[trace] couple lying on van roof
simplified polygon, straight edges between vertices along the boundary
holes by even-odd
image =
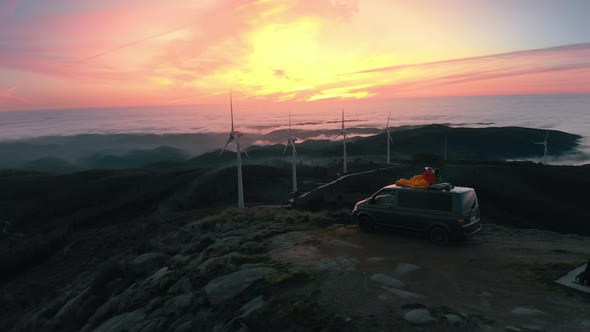
[[[420,175],[415,175],[410,180],[403,178],[395,182],[396,185],[400,186],[418,188],[427,188],[431,185],[440,182],[440,174],[438,169],[434,169],[430,167],[425,167],[425,171]]]

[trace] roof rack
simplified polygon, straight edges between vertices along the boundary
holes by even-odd
[[[440,190],[449,191],[453,189],[455,187],[451,184],[446,182],[442,183],[437,183],[429,186],[427,189],[436,190]]]

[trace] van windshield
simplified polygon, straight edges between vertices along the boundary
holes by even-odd
[[[466,192],[462,195],[462,205],[463,209],[462,210],[463,212],[468,213],[477,206],[477,198],[475,192],[476,191],[471,190]]]

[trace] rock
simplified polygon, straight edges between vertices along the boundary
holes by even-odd
[[[187,276],[184,276],[168,289],[168,294],[188,293],[192,291],[192,285],[190,281]]]
[[[323,239],[322,244],[330,246],[336,246],[352,248],[353,248],[357,249],[361,247],[359,246],[346,241],[337,239],[327,239],[329,240],[324,240]]]
[[[385,258],[381,257],[371,257],[367,259],[368,262],[375,263],[381,262],[385,260]]]
[[[178,315],[182,313],[187,309],[190,307],[192,298],[192,293],[186,293],[188,294],[183,294],[175,297],[166,302],[165,307],[166,307],[168,312],[170,313],[174,313]]]
[[[199,265],[197,268],[200,272],[204,273],[208,273],[218,268],[227,269],[231,269],[235,268],[231,266],[232,261],[236,260],[238,258],[242,256],[237,253],[233,252],[226,255],[218,257],[212,257],[201,263]]]
[[[145,316],[143,309],[141,309],[134,311],[125,313],[112,317],[103,323],[92,332],[122,332],[131,330],[135,326],[142,322]]]
[[[155,272],[143,282],[142,282],[141,286],[142,288],[146,288],[161,287],[164,282],[164,278],[170,274],[172,272],[168,271],[167,267],[163,267]]]
[[[259,242],[252,241],[248,241],[240,245],[240,250],[241,252],[250,253],[256,253],[261,251],[264,249],[264,245]]]
[[[268,302],[264,301],[264,300],[262,295],[260,295],[242,306],[239,310],[243,313],[238,317],[245,318],[247,318],[251,313],[264,307],[267,303]]]
[[[168,258],[167,256],[161,253],[155,252],[142,254],[136,257],[131,261],[129,267],[131,271],[139,275],[143,275],[151,272],[163,264]]]
[[[55,319],[61,322],[75,317],[80,308],[90,294],[90,288],[87,288],[79,294],[68,301],[58,312],[55,316]]]
[[[210,245],[215,242],[215,234],[211,233],[207,233],[199,237],[197,234],[182,250],[181,253],[182,255],[199,253]]]
[[[449,323],[452,324],[460,324],[463,322],[463,318],[458,315],[454,314],[445,314],[444,316]]]
[[[494,296],[489,292],[483,292],[479,294],[480,297],[487,298],[493,298]]]
[[[336,260],[340,266],[340,268],[348,271],[352,271],[356,270],[358,265],[358,261],[356,258],[338,257]]]
[[[384,287],[392,293],[396,295],[401,298],[405,299],[409,299],[424,298],[424,296],[419,294],[406,291],[395,288],[388,287]]]
[[[371,277],[371,281],[377,282],[378,283],[384,286],[395,288],[402,288],[406,285],[403,282],[388,275],[384,274],[375,274]]]
[[[169,259],[168,263],[170,266],[181,265],[186,265],[188,261],[192,260],[191,259],[191,256],[189,255],[178,254]]]
[[[177,326],[174,332],[190,332],[194,331],[192,328],[192,321],[190,320],[187,321]]]
[[[435,320],[427,309],[413,309],[415,310],[411,310],[404,314],[404,319],[409,322],[413,324],[424,324],[429,323]]]
[[[113,313],[117,311],[123,299],[126,303],[131,296],[131,292],[133,292],[133,285],[122,293],[112,297],[96,310],[92,316],[88,320],[84,326],[81,331],[84,332],[91,331],[98,324],[102,322]]]
[[[260,267],[265,267],[267,266],[263,263],[245,263],[239,267],[240,270],[251,269],[249,268]]]
[[[270,247],[275,250],[280,249],[286,249],[293,246],[297,244],[301,244],[310,240],[314,238],[311,235],[305,232],[301,231],[292,232],[276,235],[270,238]]]
[[[416,265],[412,264],[405,263],[401,263],[399,264],[398,264],[394,272],[394,275],[399,276],[412,272],[419,269],[420,267]]]
[[[233,298],[247,288],[253,283],[265,277],[266,276],[277,272],[275,269],[262,267],[255,268],[242,270],[217,278],[209,282],[204,288],[208,299],[211,304],[216,305]]]
[[[131,332],[153,332],[157,331],[157,327],[160,321],[160,319],[150,319],[148,320],[140,323],[133,327],[130,331]]]
[[[513,309],[511,313],[514,315],[528,316],[535,315],[546,315],[547,313],[543,311],[535,309],[523,307],[518,307],[514,309]]]
[[[226,254],[238,250],[240,242],[243,238],[239,236],[229,236],[222,238],[218,239],[213,243],[206,248],[203,252],[205,253],[218,252],[222,254]]]
[[[186,314],[175,321],[173,322],[168,330],[171,331],[192,331],[192,323],[193,315],[191,314]]]

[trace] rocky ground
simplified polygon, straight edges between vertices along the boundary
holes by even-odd
[[[210,215],[190,218],[177,229],[171,228],[150,240],[141,250],[120,252],[85,265],[81,272],[71,273],[64,267],[61,281],[43,283],[55,289],[43,289],[33,303],[11,312],[11,318],[4,317],[2,327],[15,331],[250,331],[300,330],[499,331],[587,331],[590,327],[590,297],[554,283],[555,279],[590,258],[589,238],[532,230],[518,230],[489,224],[484,231],[466,242],[446,247],[436,247],[419,236],[382,230],[368,234],[359,232],[357,225],[348,224],[349,210],[315,213],[270,208],[252,208],[244,210],[228,210]],[[13,303],[24,281],[16,279],[2,284],[2,303]],[[73,249],[64,248],[48,265],[64,259]],[[27,275],[41,279],[45,273],[41,265]]]

